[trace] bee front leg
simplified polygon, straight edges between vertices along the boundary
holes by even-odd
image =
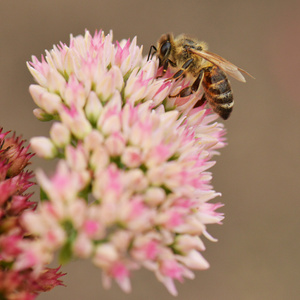
[[[169,65],[173,66],[171,67],[176,67],[176,64],[172,61],[168,59],[167,59],[162,63],[160,60],[159,67],[163,66],[163,71],[162,75],[156,77],[156,78],[160,78],[163,77],[167,70]]]
[[[150,48],[147,59],[148,62],[151,57],[152,60],[153,55],[157,52],[157,48],[153,45],[151,45]],[[154,50],[153,52],[152,54],[152,50]]]
[[[172,61],[168,59],[167,58],[163,64],[163,73],[166,73],[168,66],[171,65],[172,67],[176,67],[176,63],[175,63]]]

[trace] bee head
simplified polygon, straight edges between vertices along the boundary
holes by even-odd
[[[169,57],[172,49],[172,36],[169,34],[165,34],[158,40],[157,54],[159,58],[160,65],[162,65],[165,60]]]

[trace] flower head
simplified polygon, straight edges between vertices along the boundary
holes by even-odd
[[[63,275],[56,269],[46,268],[44,261],[39,264],[39,273],[35,272],[32,267],[37,267],[35,256],[31,254],[34,251],[33,246],[38,244],[34,242],[37,237],[28,232],[22,224],[21,220],[25,211],[34,211],[36,206],[34,202],[28,201],[32,194],[23,194],[33,183],[30,181],[33,176],[31,173],[24,170],[33,154],[28,152],[28,147],[23,148],[24,141],[14,135],[9,137],[8,132],[2,133],[2,127],[0,131],[0,235],[0,299],[35,299],[40,292],[49,290],[58,285],[62,285],[62,281],[58,279]]]
[[[46,143],[51,146],[43,148],[37,138],[32,139],[32,146],[41,157],[61,157],[55,174],[49,178],[40,170],[36,175],[45,196],[36,213],[28,213],[22,221],[40,239],[36,242],[43,251],[42,260],[48,260],[55,249],[60,249],[62,262],[74,257],[91,258],[95,265],[102,269],[104,286],[108,288],[113,278],[125,292],[130,291],[130,272],[142,266],[154,272],[159,280],[175,295],[176,291],[174,280],[182,282],[184,277],[193,278],[192,269],[207,269],[208,264],[199,252],[204,250],[200,235],[209,236],[206,230],[206,224],[220,223],[223,218],[222,214],[215,211],[220,205],[207,202],[220,194],[213,191],[210,184],[211,174],[207,170],[215,163],[210,160],[218,149],[225,145],[223,124],[215,122],[217,116],[204,106],[193,108],[200,94],[196,93],[185,98],[170,98],[174,91],[187,85],[186,81],[167,81],[163,78],[157,78],[158,64],[156,59],[147,61],[142,56],[142,49],[136,45],[136,39],[112,43],[112,33],[105,36],[101,31],[92,36],[87,30],[84,36],[71,37],[70,45],[62,44],[53,48],[40,62],[34,57],[28,67],[38,84],[30,86],[30,91],[39,109],[38,118],[54,119],[60,122],[53,125]]]

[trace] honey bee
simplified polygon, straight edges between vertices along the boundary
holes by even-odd
[[[186,97],[198,91],[199,87],[203,86],[203,96],[195,105],[195,107],[201,106],[207,101],[211,107],[219,116],[225,120],[230,116],[234,104],[231,86],[226,74],[227,74],[242,82],[246,81],[242,73],[252,76],[245,71],[218,55],[211,52],[207,51],[207,43],[182,35],[174,38],[172,34],[165,34],[158,40],[157,49],[153,44],[150,48],[148,59],[156,54],[159,59],[159,66],[163,68],[163,74],[167,72],[169,65],[177,70],[172,77],[166,80],[177,80],[188,75],[192,75],[193,81],[191,85],[183,89],[177,94],[171,97]]]

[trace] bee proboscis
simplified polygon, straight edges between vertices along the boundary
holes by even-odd
[[[164,34],[158,41],[157,48],[152,45],[149,52],[148,58],[149,60],[153,49],[159,59],[159,66],[163,68],[163,73],[165,73],[170,65],[177,70],[168,80],[177,80],[191,74],[193,81],[191,85],[183,89],[177,94],[171,97],[186,97],[198,91],[199,87],[203,86],[203,96],[195,105],[195,107],[201,106],[207,101],[214,111],[225,120],[229,117],[232,111],[234,102],[231,86],[226,74],[242,82],[246,81],[242,73],[252,76],[248,73],[217,54],[207,51],[207,43],[182,35],[174,38],[172,34]]]

